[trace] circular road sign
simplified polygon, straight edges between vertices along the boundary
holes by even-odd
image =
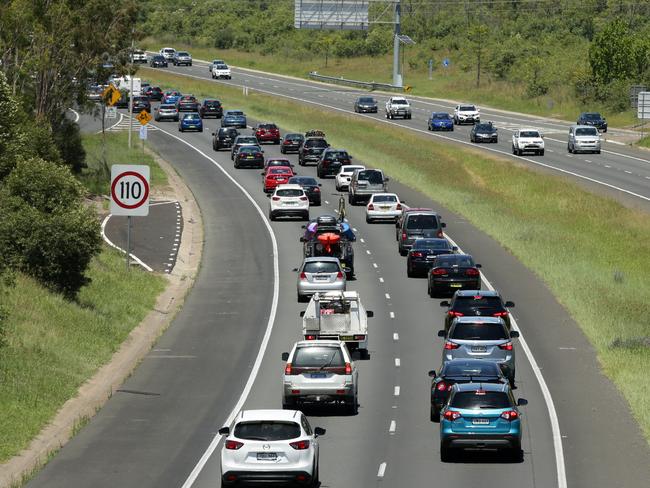
[[[149,185],[144,175],[134,171],[126,171],[119,174],[113,181],[111,188],[111,196],[114,203],[124,209],[136,209],[148,202],[149,192]]]

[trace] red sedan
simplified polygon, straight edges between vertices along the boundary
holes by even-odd
[[[261,123],[256,127],[255,132],[258,142],[272,142],[279,145],[281,137],[280,132],[278,128],[275,124],[271,123]]]
[[[277,186],[288,183],[289,179],[295,175],[291,167],[279,166],[269,166],[264,174],[263,190],[267,193],[273,192]]]

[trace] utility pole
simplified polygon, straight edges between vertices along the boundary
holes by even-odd
[[[134,71],[133,59],[134,55],[134,34],[132,30],[132,41],[130,53],[130,88],[128,109],[129,113],[129,123],[128,144],[128,148],[131,149],[132,147],[132,141],[133,119],[133,93],[134,85],[133,81]],[[127,255],[128,257],[128,250]]]
[[[395,17],[394,40],[393,72],[393,85],[400,87],[403,85],[402,76],[400,69],[400,41],[399,37],[401,33],[400,16],[401,18],[401,0],[396,0],[395,9]]]

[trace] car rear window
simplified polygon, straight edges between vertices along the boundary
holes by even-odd
[[[318,367],[337,367],[344,366],[345,362],[341,349],[338,347],[313,346],[307,347],[300,347],[296,349],[294,356],[292,360],[292,365],[296,367]]]
[[[258,142],[256,137],[252,136],[245,136],[237,138],[237,142],[239,144],[253,143],[255,144]]]
[[[594,136],[598,135],[598,132],[596,128],[577,128],[576,131],[576,135],[579,136]]]
[[[311,262],[304,263],[303,271],[307,273],[336,273],[340,271],[340,268],[338,263],[331,261],[315,261]]]
[[[437,258],[434,262],[434,266],[446,266],[451,267],[455,266],[464,267],[469,267],[474,266],[474,262],[471,256],[463,255],[451,255],[447,256],[442,256]]]
[[[234,111],[230,111],[229,110],[228,115],[236,116],[240,116],[244,114],[243,113],[242,111],[236,111],[232,110]]]
[[[509,337],[504,325],[503,324],[485,323],[476,323],[458,322],[453,326],[449,336],[451,339],[466,340],[479,340],[492,341],[508,339]]]
[[[512,407],[512,403],[507,392],[499,392],[491,391],[477,390],[475,391],[468,391],[456,392],[450,402],[450,406],[455,408],[464,409],[503,409]]]
[[[372,170],[363,170],[365,171],[360,171],[358,176],[358,180],[368,181],[369,184],[379,184],[383,183],[383,176],[381,172]]]
[[[238,438],[242,439],[268,441],[272,441],[294,439],[300,437],[301,431],[299,424],[294,422],[278,421],[252,421],[250,422],[241,422],[236,425],[234,431],[234,435]]]
[[[477,364],[472,364],[462,363],[462,361],[451,361],[446,363],[444,368],[441,374],[448,376],[499,376],[499,368],[497,363],[484,361]]]
[[[346,151],[330,151],[328,152],[327,153],[327,157],[332,158],[337,158],[346,159],[349,157]]]
[[[295,189],[284,189],[280,190],[277,190],[276,193],[277,196],[286,197],[298,197],[303,196],[304,192],[303,190]]]
[[[301,134],[289,134],[285,135],[285,137],[286,140],[303,140],[304,138],[305,137]]]
[[[315,178],[307,177],[292,177],[289,181],[289,183],[293,183],[302,185],[311,186],[318,186],[318,182]]]
[[[305,142],[305,147],[319,147],[317,148],[323,147],[327,147],[327,142],[323,139],[310,139]]]
[[[255,153],[260,151],[259,147],[255,146],[241,146],[239,150],[240,153]]]
[[[200,118],[200,116],[196,114],[188,114],[183,117],[184,120],[199,120]]]
[[[436,215],[407,215],[406,229],[438,229],[438,221]]]
[[[206,100],[204,103],[205,106],[210,107],[218,107],[221,105],[220,101],[214,100]]]
[[[274,124],[261,124],[260,123],[259,128],[264,129],[270,130],[271,129],[277,129],[277,126]]]
[[[393,203],[397,202],[397,197],[394,195],[374,195],[372,199],[373,201],[378,203],[383,202],[393,202]]]
[[[449,249],[449,245],[447,241],[443,239],[418,239],[414,242],[413,247],[415,249]]]
[[[284,174],[291,173],[291,169],[281,166],[277,167],[271,167],[269,170],[269,174]]]
[[[352,173],[356,170],[362,170],[366,169],[362,166],[342,166],[341,171],[342,172],[348,173]]]
[[[497,312],[504,311],[500,297],[494,296],[486,296],[476,295],[474,296],[459,296],[454,300],[453,309],[466,315],[474,315],[476,311],[480,311],[482,315],[490,315]]]

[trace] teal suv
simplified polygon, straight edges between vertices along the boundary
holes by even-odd
[[[508,455],[510,460],[518,462],[522,458],[521,443],[521,414],[518,408],[529,403],[524,399],[515,400],[509,384],[470,383],[453,385],[448,402],[441,411],[440,424],[440,449],[441,461],[448,462],[454,458],[454,454],[463,449],[496,449]]]

